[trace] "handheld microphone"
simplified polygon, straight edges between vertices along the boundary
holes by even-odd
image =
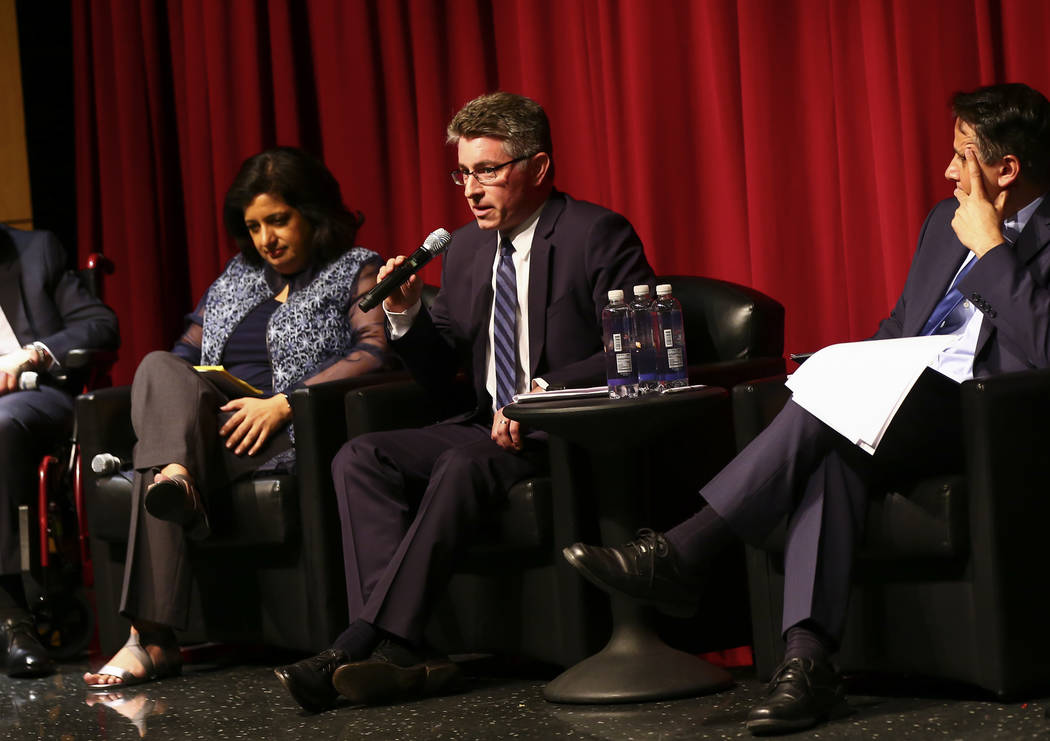
[[[368,292],[364,296],[359,303],[359,307],[364,311],[369,311],[390,295],[435,256],[443,252],[447,247],[452,238],[450,233],[442,227],[432,232],[421,246],[401,264],[397,266]]]
[[[123,461],[118,457],[109,453],[99,453],[91,460],[91,468],[94,473],[101,475],[110,475],[119,472],[124,466]]]
[[[40,386],[44,384],[43,379],[37,371],[24,371],[19,375],[18,386],[19,390],[28,391],[32,391],[39,390]]]

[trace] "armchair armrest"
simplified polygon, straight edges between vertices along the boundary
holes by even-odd
[[[289,394],[295,428],[297,471],[303,482],[302,490],[317,491],[331,488],[329,469],[334,454],[347,439],[343,400],[344,396],[352,390],[373,385],[386,383],[394,379],[408,379],[405,372],[376,372],[299,388]],[[317,481],[311,480],[319,476],[322,480]]]
[[[62,366],[69,370],[83,370],[94,365],[111,366],[117,358],[117,351],[88,348],[74,348],[67,353]]]
[[[791,393],[785,385],[786,376],[778,375],[767,378],[761,378],[737,385],[732,390],[732,402],[736,448],[740,451],[757,436],[773,419],[790,399]]]
[[[1042,555],[1050,513],[1050,472],[1046,463],[1050,446],[1050,369],[1007,374],[965,382],[962,386],[963,419],[969,489],[969,522],[975,584],[975,615],[982,628],[1008,649],[987,653],[996,660],[986,668],[989,674],[1023,683],[1040,662],[1050,658],[1048,651],[1031,645],[1031,637],[1045,631],[1045,620],[1031,600],[1045,581],[1046,560]]]
[[[1019,547],[1030,553],[1030,544],[1045,539],[1046,524],[1050,519],[1050,498],[1047,485],[1050,475],[1046,462],[1050,444],[1050,369],[1007,374],[965,382],[962,386],[963,418],[968,477],[971,487],[971,523],[986,523],[1003,542],[1004,548]]]
[[[345,396],[346,430],[347,439],[351,439],[363,433],[404,428],[419,427],[438,421],[441,417],[441,412],[429,394],[414,381],[405,380],[353,390]]]
[[[136,439],[131,424],[131,386],[120,386],[94,390],[78,396],[75,403],[76,427],[76,437],[81,449],[81,457],[87,464],[98,453],[107,452],[126,459],[130,457]]]
[[[714,386],[730,389],[740,383],[754,379],[780,375],[786,371],[783,356],[765,356],[760,357],[714,362],[688,366],[690,383]]]

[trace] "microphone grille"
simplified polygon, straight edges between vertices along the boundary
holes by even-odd
[[[91,468],[94,473],[102,475],[113,473],[120,469],[120,459],[108,453],[99,453],[91,460]]]
[[[445,228],[438,228],[429,234],[424,242],[423,247],[433,256],[440,254],[446,249],[452,238],[451,234]]]
[[[19,379],[18,386],[20,390],[39,390],[39,374],[35,371],[24,371],[20,374]]]

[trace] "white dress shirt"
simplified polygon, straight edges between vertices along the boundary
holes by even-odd
[[[19,350],[21,346],[7,318],[2,309],[0,309],[0,356]]]

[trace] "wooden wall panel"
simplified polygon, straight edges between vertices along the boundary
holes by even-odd
[[[15,0],[0,0],[0,174],[0,222],[27,229],[32,228],[32,216],[25,131]]]

